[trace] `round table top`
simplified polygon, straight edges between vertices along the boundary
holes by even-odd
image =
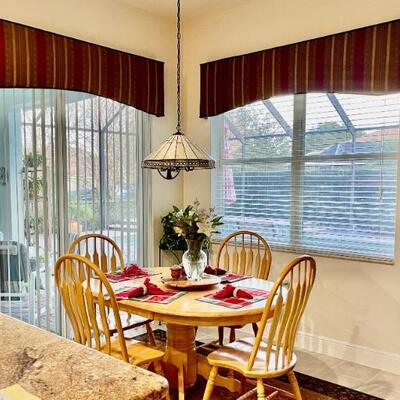
[[[159,320],[169,323],[192,326],[227,326],[240,325],[258,321],[260,320],[265,307],[266,300],[259,301],[247,306],[237,309],[233,309],[200,301],[196,301],[196,299],[219,290],[224,284],[220,284],[206,290],[186,291],[184,296],[182,296],[168,304],[162,304],[145,302],[130,300],[123,300],[117,301],[121,310],[133,313],[150,319]],[[255,278],[249,278],[233,283],[231,285],[271,291],[274,282]],[[162,288],[169,289],[161,281],[161,276],[169,276],[170,272],[169,268],[152,268],[148,271],[160,273],[151,277],[151,281]],[[127,281],[112,284],[114,290],[127,285]],[[132,286],[139,286],[144,280],[144,278],[131,281]]]

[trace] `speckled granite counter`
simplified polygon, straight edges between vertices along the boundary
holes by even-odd
[[[126,400],[153,399],[164,399],[167,392],[167,381],[162,377],[141,368],[119,361],[101,353],[9,317],[0,313],[0,389],[18,383],[29,392],[45,400],[109,400],[113,399]]]

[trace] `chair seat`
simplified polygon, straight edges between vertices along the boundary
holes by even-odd
[[[130,340],[126,340],[127,349],[130,360],[130,364],[139,365],[155,361],[160,360],[164,357],[164,352],[160,350],[155,347],[138,341]],[[123,360],[120,344],[118,339],[111,339],[111,350],[110,355],[118,359]],[[108,354],[107,346],[105,343],[99,350],[105,353]]]
[[[242,374],[246,377],[251,378],[272,377],[281,375],[294,368],[297,361],[295,354],[294,353],[290,364],[285,366],[283,364],[280,356],[278,360],[277,365],[275,365],[275,353],[273,350],[271,353],[269,364],[267,369],[266,362],[266,349],[267,343],[261,342],[252,370],[247,370],[247,364],[255,342],[255,337],[248,337],[236,341],[224,346],[208,355],[208,360],[210,365],[225,368],[232,369]]]

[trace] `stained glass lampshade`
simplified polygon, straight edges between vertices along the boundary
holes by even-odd
[[[164,178],[168,179],[172,179],[177,176],[180,170],[191,171],[195,169],[210,169],[215,168],[215,160],[210,157],[207,153],[198,146],[190,141],[188,137],[181,133],[177,132],[169,137],[153,152],[144,159],[142,167],[146,168],[157,169]]]

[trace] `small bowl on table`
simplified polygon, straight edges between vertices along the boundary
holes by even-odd
[[[182,270],[181,266],[177,265],[175,265],[170,268],[171,279],[172,278],[174,280],[179,280],[181,278],[182,274]]]

